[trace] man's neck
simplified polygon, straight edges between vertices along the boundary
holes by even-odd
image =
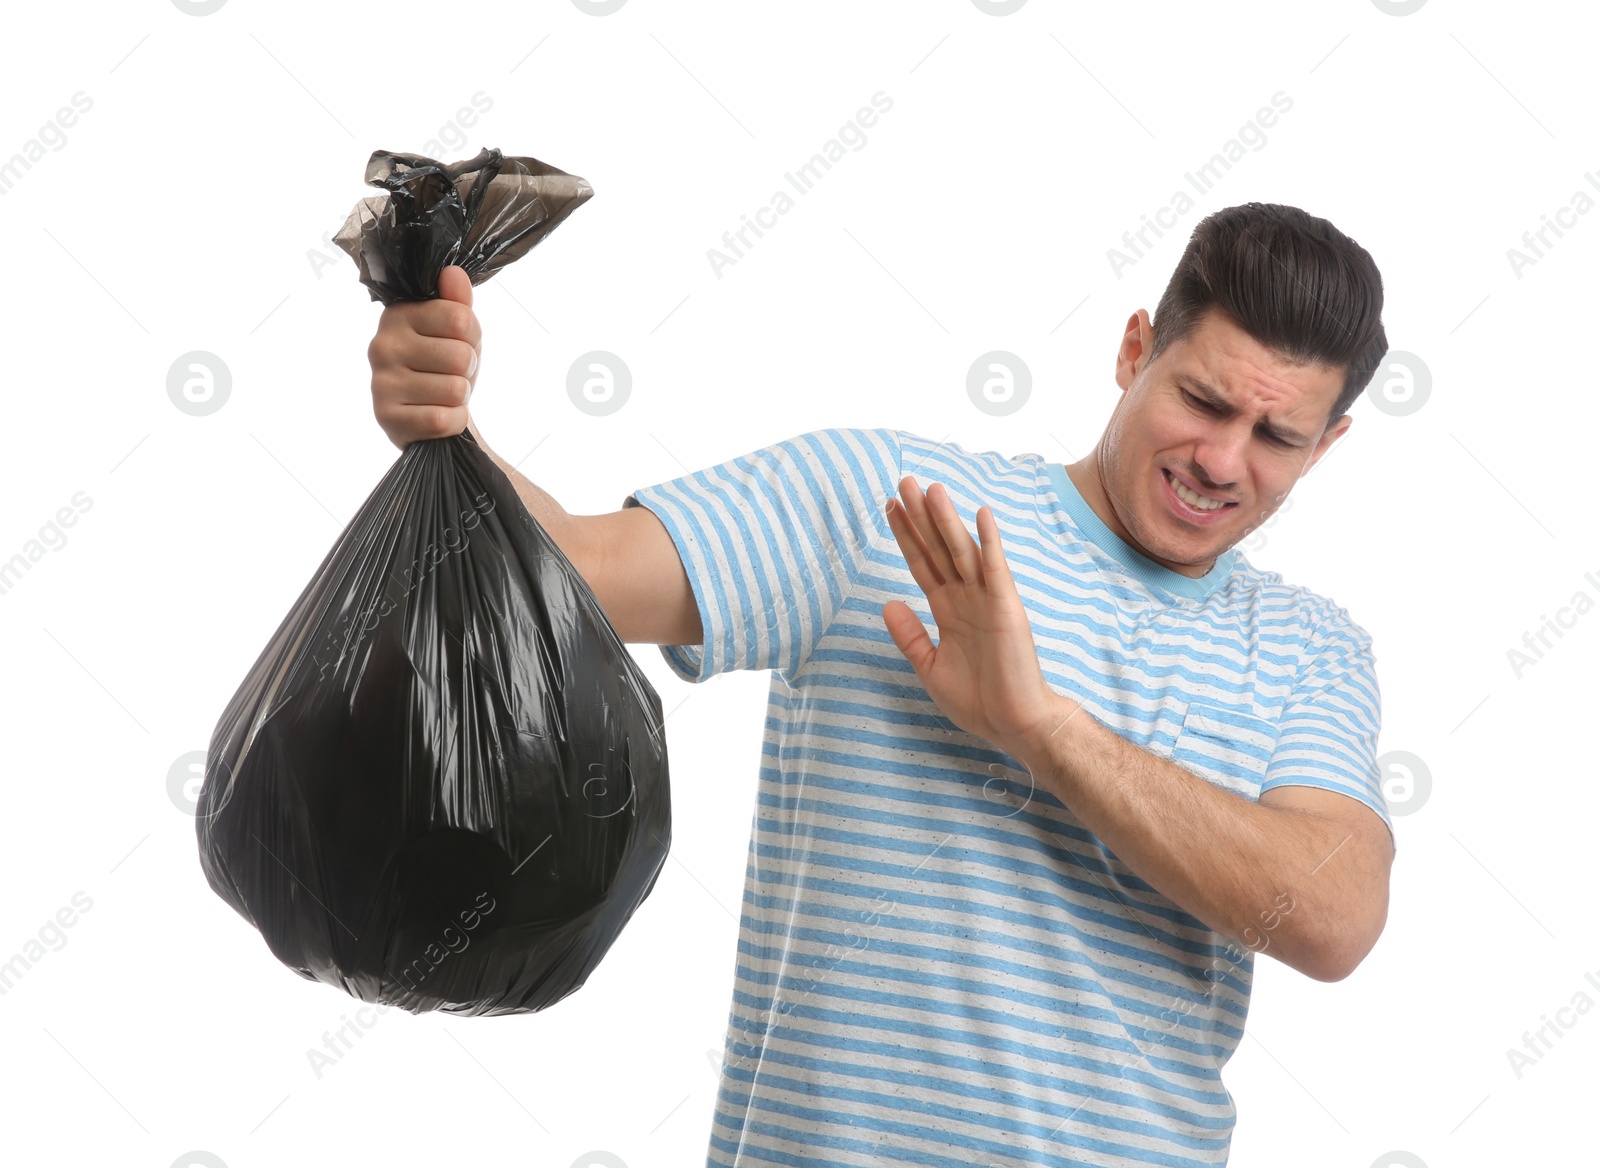
[[[1112,533],[1140,554],[1173,572],[1193,578],[1200,578],[1210,572],[1216,561],[1215,557],[1201,569],[1196,565],[1169,562],[1154,555],[1140,544],[1126,529],[1117,514],[1103,485],[1099,471],[1097,446],[1090,455],[1076,463],[1064,464],[1067,475],[1086,503]]]

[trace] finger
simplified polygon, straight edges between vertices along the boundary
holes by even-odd
[[[397,442],[403,449],[406,442],[424,438],[452,436],[467,428],[471,421],[467,408],[463,405],[405,405],[375,404],[374,413],[380,425],[391,435],[398,430],[410,435],[402,442]]]
[[[469,399],[474,389],[481,361],[482,351],[481,339],[477,344],[473,346],[471,358],[466,375],[468,382],[468,395]]]
[[[448,265],[441,270],[437,285],[437,290],[441,298],[462,303],[470,307],[473,301],[473,287],[470,277],[462,266],[456,265]]]
[[[927,500],[930,517],[944,540],[947,551],[960,578],[965,581],[982,581],[982,566],[978,547],[974,542],[944,484],[935,482],[929,489]]]
[[[929,514],[926,498],[921,488],[912,476],[906,475],[899,483],[902,500],[912,525],[921,539],[926,555],[944,582],[960,578],[944,540]]]
[[[407,368],[416,372],[469,376],[477,354],[476,348],[461,340],[424,336],[419,334],[407,339],[396,348],[395,357]]]
[[[991,507],[985,505],[979,509],[976,517],[980,543],[981,562],[987,583],[1015,591],[1015,585],[1005,557],[997,522]]]
[[[430,373],[407,373],[404,383],[404,400],[397,400],[386,394],[385,399],[389,405],[401,408],[416,406],[461,406],[468,400],[471,390],[470,384],[462,376]]]
[[[457,301],[437,299],[406,304],[408,322],[414,331],[422,335],[462,340],[473,346],[479,345],[482,335],[481,323],[471,308]]]
[[[912,666],[919,678],[923,678],[932,667],[936,654],[936,649],[921,620],[912,609],[902,601],[888,601],[883,607],[882,614],[892,640]]]
[[[915,581],[925,594],[929,595],[945,582],[926,554],[925,545],[911,524],[904,508],[899,501],[891,497],[886,508],[888,521]]]

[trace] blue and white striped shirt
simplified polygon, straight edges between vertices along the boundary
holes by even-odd
[[[1340,606],[1226,551],[1207,575],[1191,579],[1154,563],[1114,536],[1079,495],[1062,466],[1035,454],[974,453],[892,428],[815,430],[628,496],[660,517],[683,559],[703,625],[704,645],[661,647],[674,673],[694,683],[732,669],[772,670],[731,1005],[707,1166],[1217,1165],[1226,1163],[1236,1110],[1219,1074],[1243,1034],[1255,958],[1142,881],[1011,757],[942,717],[882,624],[882,604],[903,599],[936,637],[936,625],[890,530],[883,507],[904,474],[943,484],[971,532],[980,506],[992,506],[1049,684],[1128,739],[1249,800],[1278,785],[1312,785],[1357,798],[1390,824],[1375,760],[1381,705],[1369,636]]]

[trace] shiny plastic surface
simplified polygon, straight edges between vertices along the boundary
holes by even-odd
[[[196,820],[201,865],[212,888],[257,928],[283,965],[370,1002],[466,1015],[525,1013],[545,1008],[580,988],[654,884],[670,845],[668,766],[659,698],[615,633],[583,578],[525,508],[508,479],[469,434],[410,444],[345,528],[229,702],[211,738]],[[412,156],[375,153],[367,175],[392,195],[359,204],[339,237],[377,298],[389,302],[435,286],[442,266],[459,262],[476,283],[528,249],[590,193],[586,183],[535,161],[486,152],[452,168]],[[497,187],[515,163],[515,182]]]
[[[588,182],[530,157],[507,157],[488,147],[473,158],[448,165],[423,156],[374,151],[366,169],[366,182],[388,192],[359,201],[333,240],[354,259],[372,299],[386,303],[437,298],[437,276],[446,265],[461,265],[475,287],[532,248],[593,194]]]

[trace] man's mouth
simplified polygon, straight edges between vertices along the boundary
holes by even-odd
[[[1161,473],[1169,502],[1177,515],[1189,522],[1203,524],[1213,522],[1224,512],[1238,506],[1236,502],[1217,500],[1198,493],[1173,476],[1166,468],[1162,468]]]

